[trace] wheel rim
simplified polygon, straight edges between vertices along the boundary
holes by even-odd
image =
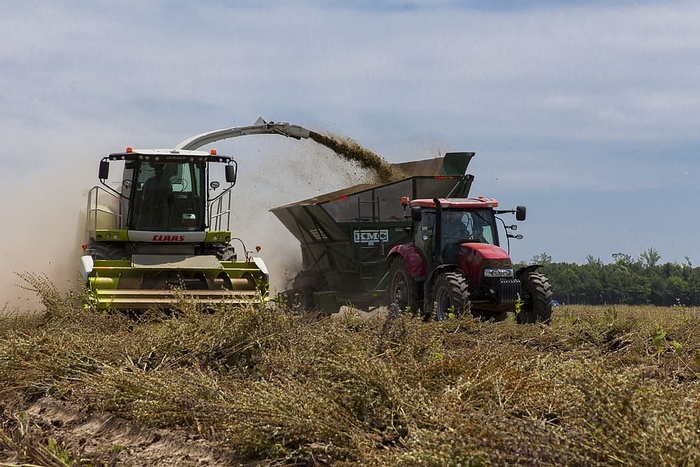
[[[407,299],[408,295],[407,286],[408,288],[406,275],[398,273],[394,277],[392,284],[392,297],[394,302],[398,304],[399,308],[403,310],[408,306]]]
[[[437,291],[435,300],[436,304],[436,320],[443,320],[447,318],[448,313],[449,309],[452,304],[450,295],[446,288],[441,288]]]

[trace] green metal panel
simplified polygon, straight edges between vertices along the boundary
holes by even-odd
[[[475,153],[473,152],[451,152],[445,154],[440,172],[441,175],[461,175],[465,174],[468,166]]]

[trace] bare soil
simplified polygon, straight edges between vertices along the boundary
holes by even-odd
[[[237,461],[234,455],[204,437],[181,430],[145,427],[109,413],[95,412],[67,401],[48,396],[38,400],[25,409],[15,412],[24,414],[24,420],[32,438],[54,439],[63,449],[73,453],[80,452],[81,461],[86,465],[155,466],[197,466],[220,465],[244,465]],[[18,456],[24,449],[11,450],[12,446],[3,446],[0,442],[0,458],[2,462],[13,463],[23,462]],[[60,465],[60,463],[50,463],[46,465]]]

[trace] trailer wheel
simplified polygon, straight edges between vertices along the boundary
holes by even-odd
[[[419,313],[419,299],[418,286],[415,280],[409,274],[405,262],[402,257],[397,257],[391,263],[389,275],[390,281],[388,289],[388,307],[396,303],[401,312],[409,311],[415,315]]]
[[[523,276],[521,280],[523,295],[523,302],[521,310],[516,316],[517,323],[522,324],[541,322],[549,324],[551,320],[552,310],[552,300],[553,294],[549,281],[543,274],[537,273],[531,273]]]
[[[469,312],[470,308],[469,293],[465,277],[461,273],[453,272],[446,272],[438,276],[434,286],[434,300],[431,309],[435,310],[435,319],[439,321],[447,319],[448,315],[452,313],[459,316]]]

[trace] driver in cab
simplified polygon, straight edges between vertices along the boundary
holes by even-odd
[[[172,188],[169,177],[165,174],[164,163],[157,163],[153,165],[155,174],[145,182],[143,189],[143,205],[150,221],[150,227],[154,229],[166,229],[169,224],[169,203],[172,192]]]

